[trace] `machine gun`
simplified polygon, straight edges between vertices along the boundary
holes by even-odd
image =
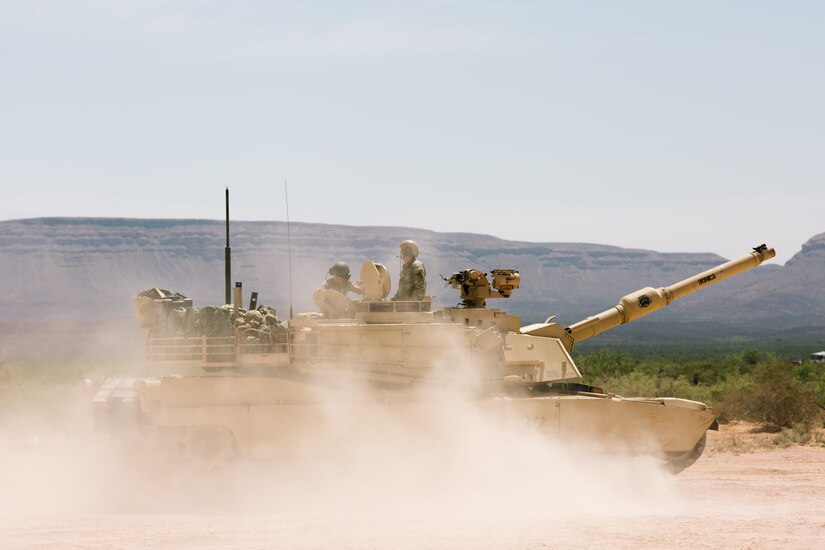
[[[480,308],[485,307],[487,298],[509,298],[513,290],[520,287],[520,275],[518,271],[513,269],[495,269],[490,272],[493,278],[492,284],[485,273],[476,269],[467,269],[453,274],[449,278],[441,276],[445,284],[461,291],[462,306],[469,308]]]

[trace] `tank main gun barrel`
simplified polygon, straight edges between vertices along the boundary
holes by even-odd
[[[668,305],[675,300],[726,278],[755,267],[775,256],[775,250],[763,244],[754,248],[752,252],[676,283],[670,286],[657,289],[649,287],[638,290],[623,297],[616,306],[569,326],[565,329],[572,337],[574,342],[579,342],[619,325],[632,321]]]

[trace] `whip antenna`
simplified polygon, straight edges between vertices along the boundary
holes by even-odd
[[[292,294],[292,273],[291,250],[291,244],[290,223],[288,201],[288,193],[287,182],[286,179],[284,184],[285,194],[287,226],[288,244],[288,249],[289,293],[289,302],[290,306],[289,311],[290,315],[290,319],[293,319]]]
[[[226,215],[226,235],[225,258],[225,304],[229,304],[232,303],[231,296],[231,254],[230,240],[229,217],[229,188],[226,187],[225,195]]]

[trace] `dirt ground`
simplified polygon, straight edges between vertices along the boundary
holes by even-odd
[[[139,492],[137,483],[102,463],[90,468],[88,457],[70,452],[40,452],[15,462],[7,448],[0,476],[0,548],[333,548],[715,548],[757,549],[825,547],[825,447],[818,445],[778,447],[772,443],[776,435],[749,433],[749,426],[733,425],[709,434],[708,448],[698,462],[676,477],[647,462],[608,463],[565,459],[522,475],[515,471],[503,478],[507,490],[493,490],[474,476],[467,485],[454,485],[462,497],[430,492],[428,499],[406,501],[390,498],[358,499],[359,492],[375,495],[392,494],[396,487],[381,477],[374,485],[336,487],[334,478],[323,484],[332,488],[299,505],[287,479],[277,480],[283,491],[261,492],[254,472],[245,485],[213,486],[206,492],[183,485]],[[348,497],[328,505],[342,488]],[[215,501],[226,501],[227,507],[215,506]]]

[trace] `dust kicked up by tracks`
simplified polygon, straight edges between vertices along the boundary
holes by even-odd
[[[0,548],[264,548],[268,547],[495,548],[590,548],[598,545],[616,548],[816,548],[825,535],[825,450],[821,447],[761,448],[744,452],[731,445],[729,427],[710,436],[707,452],[696,464],[678,476],[669,475],[650,459],[607,456],[558,446],[507,425],[484,423],[453,425],[445,415],[439,429],[422,438],[391,424],[383,434],[371,434],[329,459],[309,462],[243,463],[217,476],[137,471],[109,446],[84,433],[64,429],[27,438],[7,438],[0,453]]]

